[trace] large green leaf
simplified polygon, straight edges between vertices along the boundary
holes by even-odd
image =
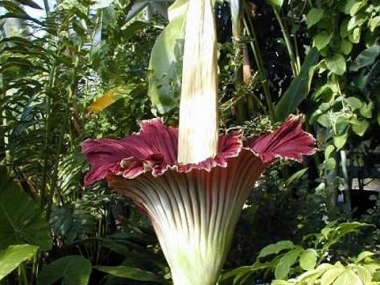
[[[8,177],[4,169],[5,168],[0,168],[0,246],[0,250],[4,249],[10,245],[23,244],[27,244],[39,246],[41,250],[45,251],[51,249],[51,242],[49,226],[44,218],[43,218],[36,202],[33,200]]]
[[[311,80],[313,76],[314,71],[314,67],[317,63],[319,58],[319,53],[316,48],[312,48],[307,55],[303,64],[300,71],[299,75],[295,78],[293,80],[288,88],[279,101],[275,107],[276,117],[279,121],[284,119],[296,109],[302,101],[308,94],[310,90],[310,86]]]
[[[149,79],[149,86],[148,93],[153,105],[159,113],[165,113],[176,107],[179,101],[180,87],[180,78],[182,71],[183,41],[184,42],[184,16],[177,16],[164,30],[158,37],[153,47],[151,54],[149,65],[150,74]]]
[[[90,273],[91,275],[92,267],[90,261],[80,256],[67,256],[54,261],[54,262],[43,268],[37,279],[37,285],[47,285],[56,284],[57,281],[61,280],[61,284],[70,285],[87,285],[89,281]]]
[[[95,266],[96,269],[109,274],[113,275],[117,277],[126,278],[141,281],[149,281],[156,282],[162,284],[167,284],[166,280],[160,276],[152,272],[133,267],[125,266]]]
[[[2,279],[10,273],[15,269],[23,262],[33,257],[36,253],[38,249],[38,246],[25,244],[21,245],[12,245],[8,247],[4,250],[0,252],[0,280]]]

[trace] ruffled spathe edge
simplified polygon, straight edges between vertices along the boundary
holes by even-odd
[[[209,171],[215,167],[227,167],[228,158],[237,157],[243,149],[250,150],[254,155],[260,157],[264,164],[278,158],[290,159],[301,161],[303,155],[312,155],[316,149],[314,148],[315,140],[311,135],[303,131],[301,125],[301,116],[291,116],[277,131],[255,138],[243,139],[243,134],[241,130],[219,137],[218,146],[218,155],[196,164],[181,164],[176,161],[178,146],[178,129],[165,126],[160,118],[142,121],[140,125],[140,132],[131,135],[119,140],[106,138],[98,139],[88,139],[81,144],[82,150],[91,166],[90,170],[85,177],[85,184],[88,185],[106,178],[109,175],[121,176],[127,179],[133,179],[143,173],[150,172],[154,176],[163,175],[169,168],[181,172],[189,172],[194,169]]]

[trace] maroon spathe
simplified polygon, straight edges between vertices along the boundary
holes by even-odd
[[[260,158],[261,163],[266,164],[271,162],[276,158],[281,158],[301,161],[303,155],[312,155],[315,151],[315,139],[309,134],[302,130],[300,117],[292,116],[283,125],[274,132],[255,138],[244,139],[241,131],[219,137],[218,150],[217,156],[196,164],[182,164],[177,162],[178,129],[164,125],[161,119],[157,118],[141,122],[141,131],[119,140],[106,138],[100,139],[88,139],[82,143],[82,150],[91,166],[91,170],[87,173],[84,184],[89,185],[95,182],[106,178],[111,175],[120,176],[126,179],[133,179],[143,173],[151,172],[154,177],[162,175],[169,169],[182,173],[196,169],[208,171],[215,167],[228,167],[228,160],[243,154],[242,150],[249,150],[256,156]]]

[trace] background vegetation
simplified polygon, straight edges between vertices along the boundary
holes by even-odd
[[[104,137],[119,138],[138,130],[138,121],[160,114],[170,125],[177,123],[178,75],[180,68],[180,55],[175,55],[176,66],[167,71],[171,78],[164,82],[165,98],[155,84],[159,78],[154,70],[167,69],[166,63],[148,62],[152,52],[152,59],[160,55],[160,46],[171,37],[162,37],[153,48],[161,31],[174,32],[167,20],[167,2],[64,0],[51,7],[45,2],[46,17],[37,18],[32,15],[42,7],[30,0],[0,0],[0,111],[0,284],[108,284],[170,284],[170,273],[149,223],[129,202],[111,192],[102,183],[90,188],[84,188],[83,177],[88,169],[78,145],[87,138]],[[221,132],[241,125],[247,134],[253,135],[270,130],[292,113],[304,113],[305,128],[316,137],[320,151],[301,166],[279,162],[267,171],[247,202],[236,230],[233,245],[219,284],[259,284],[263,282],[280,284],[378,284],[379,202],[376,193],[364,190],[368,183],[379,178],[380,151],[378,133],[380,129],[379,60],[380,2],[367,0],[303,1],[258,0],[237,2],[230,0],[215,3],[219,45]],[[240,3],[240,9],[230,8]],[[355,183],[360,190],[352,190]]]

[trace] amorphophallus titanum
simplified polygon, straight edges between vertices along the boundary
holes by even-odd
[[[314,154],[314,139],[302,130],[300,117],[291,117],[277,130],[261,137],[244,139],[241,131],[219,136],[217,132],[217,72],[215,26],[211,0],[190,0],[188,4],[183,69],[179,129],[165,126],[161,119],[157,118],[141,122],[140,132],[119,140],[107,139],[86,140],[82,145],[82,150],[91,165],[91,169],[85,178],[86,186],[105,178],[110,188],[122,194],[133,201],[150,218],[165,256],[171,269],[172,278],[175,285],[214,285],[217,281],[221,268],[226,257],[236,224],[246,199],[260,175],[276,157],[301,161],[303,155]]]

